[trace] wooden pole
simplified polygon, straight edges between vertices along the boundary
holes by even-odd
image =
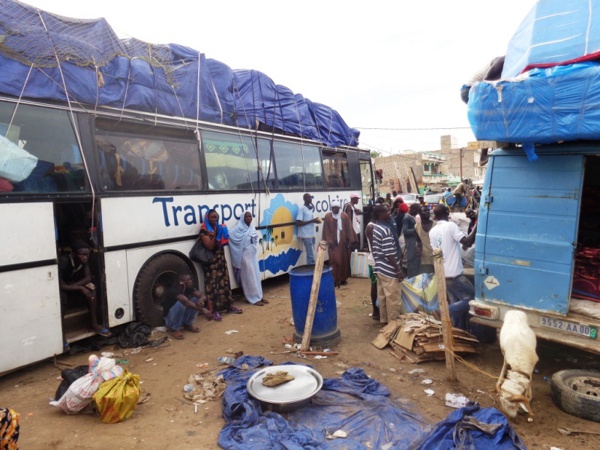
[[[446,293],[446,284],[443,263],[443,255],[441,249],[434,249],[432,253],[437,284],[438,302],[440,309],[442,328],[442,332],[445,354],[446,367],[448,372],[448,381],[457,381],[454,360],[454,353],[452,327]]]
[[[301,351],[308,351],[309,346],[316,307],[325,257],[327,250],[327,242],[323,240],[319,243],[313,278],[305,324],[301,346]]]

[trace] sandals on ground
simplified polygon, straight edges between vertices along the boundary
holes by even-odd
[[[111,333],[109,329],[107,328],[103,328],[99,330],[96,330],[96,333],[104,337],[110,337],[111,335]]]
[[[255,306],[263,306],[266,304],[262,301],[262,300],[255,303],[252,304]]]
[[[195,325],[190,325],[184,324],[183,326],[184,330],[194,333],[199,333],[200,331],[200,329],[199,328],[194,326]]]
[[[214,312],[216,313],[213,313],[212,319],[215,321],[222,321],[222,317],[218,312]]]
[[[242,314],[243,312],[244,311],[240,309],[233,306],[231,306],[227,311],[228,313],[235,314]]]
[[[267,300],[263,298],[263,299],[260,300],[265,304],[269,304],[270,302]]]
[[[169,330],[169,332],[173,338],[173,339],[178,340],[183,340],[184,338],[183,334],[178,330]]]

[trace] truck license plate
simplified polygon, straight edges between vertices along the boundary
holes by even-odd
[[[595,327],[583,324],[580,324],[560,319],[541,316],[540,319],[540,325],[546,327],[591,338],[596,340],[598,333],[598,329]]]

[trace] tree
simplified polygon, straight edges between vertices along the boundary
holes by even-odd
[[[371,158],[377,158],[381,156],[381,153],[377,151],[373,150],[370,150],[370,154]]]

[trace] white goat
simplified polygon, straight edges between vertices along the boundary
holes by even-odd
[[[531,384],[532,374],[538,359],[536,352],[536,336],[528,324],[526,315],[523,311],[511,310],[505,314],[503,324],[499,335],[500,345],[504,358],[503,366],[496,385],[501,408],[509,417],[515,418],[520,407],[529,414],[533,415],[530,405],[532,397]]]

